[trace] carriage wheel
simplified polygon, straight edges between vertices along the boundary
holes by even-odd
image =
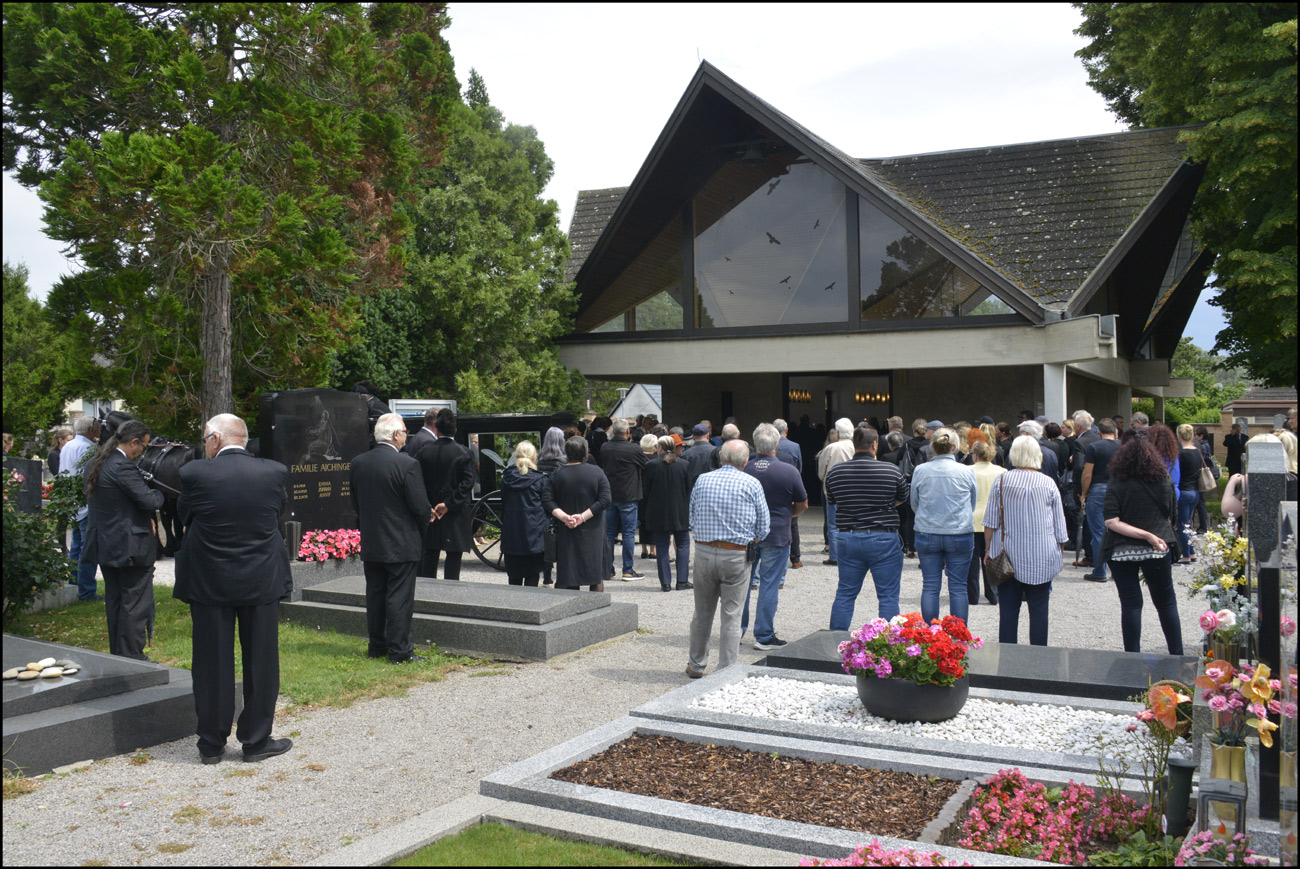
[[[505,571],[504,556],[501,550],[502,518],[503,508],[500,490],[484,494],[476,503],[472,515],[473,550],[476,556],[485,564],[497,570]]]

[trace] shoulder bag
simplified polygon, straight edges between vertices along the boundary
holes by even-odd
[[[1001,536],[1002,550],[997,557],[990,560],[986,567],[986,574],[990,585],[996,588],[1014,576],[1014,568],[1005,547],[1005,520],[1004,497],[1005,480],[998,479],[1000,520],[999,531]]]
[[[1206,464],[1203,456],[1198,447],[1197,452],[1200,459],[1201,466],[1198,475],[1198,482],[1197,489],[1201,492],[1208,492],[1217,489],[1217,476]]]

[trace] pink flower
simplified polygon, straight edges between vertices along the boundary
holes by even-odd
[[[1212,711],[1219,712],[1225,711],[1229,705],[1228,701],[1225,697],[1215,695],[1209,701],[1209,705]]]
[[[1224,609],[1219,611],[1216,615],[1220,628],[1229,629],[1236,625],[1236,617],[1229,609]]]
[[[1218,618],[1214,612],[1210,611],[1206,611],[1200,617],[1199,622],[1204,632],[1208,633],[1218,629],[1219,625]]]
[[[1289,638],[1295,633],[1297,625],[1295,620],[1286,615],[1282,615],[1280,630],[1283,637]]]

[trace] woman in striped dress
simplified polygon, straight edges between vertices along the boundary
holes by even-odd
[[[1016,574],[997,589],[1000,611],[999,643],[1017,643],[1019,618],[1022,602],[1028,603],[1030,643],[1034,645],[1046,645],[1048,633],[1048,606],[1052,582],[1062,569],[1062,548],[1068,538],[1060,493],[1054,481],[1039,472],[1042,462],[1042,450],[1036,439],[1023,435],[1013,441],[1008,457],[1014,469],[1000,476],[993,483],[983,520],[986,544],[986,561],[996,558],[1006,549]]]

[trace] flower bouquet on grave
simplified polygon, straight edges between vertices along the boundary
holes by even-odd
[[[331,531],[308,531],[303,534],[298,555],[299,560],[322,562],[332,559],[346,559],[360,553],[360,531],[351,529],[339,529]]]
[[[1244,834],[1237,834],[1229,840],[1216,836],[1214,831],[1206,830],[1189,837],[1183,843],[1174,861],[1175,866],[1215,865],[1230,866],[1265,866],[1271,864],[1267,858],[1258,856],[1249,848],[1250,838]]]
[[[1205,634],[1205,643],[1210,660],[1240,658],[1242,648],[1248,646],[1256,631],[1256,610],[1253,603],[1232,589],[1222,595],[1210,597],[1210,608],[1200,616],[1199,623]],[[1222,603],[1222,608],[1215,610]]]
[[[1191,573],[1191,590],[1194,595],[1202,595],[1208,598],[1221,596],[1227,593],[1235,593],[1234,589],[1246,585],[1246,569],[1249,550],[1248,538],[1238,536],[1231,530],[1232,522],[1230,517],[1220,529],[1212,529],[1197,537],[1195,548],[1198,554],[1197,562]]]

